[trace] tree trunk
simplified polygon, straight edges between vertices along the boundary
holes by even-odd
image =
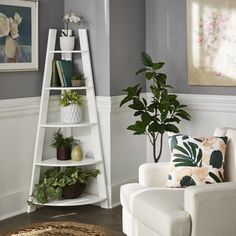
[[[156,154],[156,139],[153,143],[153,153],[154,161],[156,164],[159,160],[161,156],[163,148],[163,135],[165,134],[161,134],[160,140],[160,144],[159,153],[157,157]]]

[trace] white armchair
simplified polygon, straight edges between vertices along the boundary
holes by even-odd
[[[184,189],[178,188],[168,188],[164,187],[167,180],[169,163],[151,163],[140,165],[139,174],[139,184],[136,183],[123,185],[121,188],[121,196],[123,228],[123,232],[129,236],[224,236],[236,236],[236,154],[236,129],[226,128],[220,128],[215,130],[214,136],[228,136],[228,142],[225,160],[225,176],[227,183],[189,187]]]

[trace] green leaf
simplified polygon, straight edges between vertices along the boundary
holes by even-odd
[[[181,109],[176,113],[176,116],[178,116],[186,120],[190,120],[191,118],[191,116],[185,111]]]
[[[218,173],[221,179],[221,182],[224,182],[224,177],[221,172],[222,171],[218,171]]]
[[[150,124],[148,128],[148,131],[151,132],[157,132],[161,134],[165,133],[165,128],[163,124],[160,124],[156,122],[154,122]]]
[[[174,154],[175,157],[177,157],[190,160],[192,162],[193,162],[190,155],[179,154],[178,152],[178,154]]]
[[[45,192],[41,191],[42,192],[38,192],[36,196],[37,203],[38,202],[44,204],[48,202],[47,195],[46,196]]]
[[[134,114],[134,116],[138,116],[142,114],[144,112],[142,111],[136,111]]]
[[[173,161],[174,162],[179,162],[175,164],[176,167],[181,166],[186,166],[195,167],[196,166],[191,160],[178,158]]]
[[[146,52],[142,52],[141,55],[141,59],[144,65],[150,67],[152,67],[153,63],[151,58]]]
[[[178,133],[179,131],[179,130],[175,125],[171,124],[167,124],[166,126],[165,124],[165,130],[171,132]]]
[[[145,108],[145,107],[142,102],[142,100],[141,102],[138,98],[134,98],[136,99],[133,99],[133,104],[129,104],[131,105],[127,106],[135,110],[144,110]]]
[[[174,118],[166,118],[165,121],[166,122],[170,123],[174,122],[179,123],[180,121],[180,119],[176,117],[172,117]]]
[[[209,172],[209,176],[217,183],[221,183],[222,182],[219,178],[219,177],[214,174],[215,173]]]
[[[132,100],[134,98],[131,96],[126,96],[120,103],[120,107],[126,103]]]
[[[137,122],[133,125],[128,126],[127,129],[130,130],[134,131],[134,135],[136,135],[145,134],[146,128],[146,124],[144,124],[144,123],[140,121],[135,121]]]
[[[146,112],[142,114],[141,117],[142,122],[146,124],[147,125],[152,122],[153,119],[148,112]]]
[[[152,66],[153,70],[157,70],[162,68],[165,64],[164,62],[160,62],[158,63],[154,63]]]
[[[146,71],[145,76],[148,80],[150,80],[154,77],[154,73],[152,72],[147,72]]]
[[[147,102],[145,98],[142,98],[143,102],[144,105],[147,106]]]
[[[180,146],[176,146],[175,149],[187,155],[188,157],[189,154],[184,148]]]
[[[187,143],[183,142],[183,144],[188,151],[190,157],[191,156],[192,158],[193,154],[191,148]]]
[[[137,76],[138,74],[148,71],[149,70],[151,69],[149,69],[145,67],[146,68],[143,68],[137,71],[136,74]]]
[[[156,76],[159,81],[164,82],[165,82],[167,78],[166,74],[160,73]]]
[[[203,150],[199,149],[199,152],[197,156],[196,161],[197,162],[199,167],[203,166],[202,165],[202,151]]]

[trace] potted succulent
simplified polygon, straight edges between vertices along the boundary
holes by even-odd
[[[76,144],[76,140],[71,136],[72,137],[64,137],[60,128],[59,130],[53,133],[53,139],[51,145],[52,147],[56,148],[57,152],[57,159],[60,160],[70,160],[71,158],[71,150],[72,146]]]
[[[79,197],[83,193],[90,178],[95,177],[101,172],[97,169],[87,169],[72,167],[67,167],[63,169],[59,167],[56,167],[49,169],[43,173],[40,177],[39,183],[34,186],[34,190],[32,195],[33,199],[32,202],[28,202],[28,204],[32,204],[35,198],[38,203],[44,204],[50,201],[55,200],[62,199],[60,198],[67,199],[71,199]]]
[[[74,75],[71,79],[71,83],[73,87],[76,87],[85,86],[85,78],[83,73],[79,72],[78,75]]]
[[[191,118],[187,111],[185,111],[186,105],[182,105],[178,100],[177,95],[173,94],[169,92],[169,88],[173,88],[166,83],[167,75],[158,71],[163,67],[165,63],[161,62],[153,62],[151,57],[146,53],[142,51],[141,57],[144,67],[135,73],[137,74],[144,73],[145,78],[150,84],[150,90],[152,94],[151,102],[149,102],[141,96],[142,88],[140,85],[136,85],[123,90],[127,93],[127,96],[121,101],[120,106],[122,106],[127,103],[129,103],[128,107],[134,110],[134,116],[139,119],[133,124],[126,129],[133,131],[135,135],[140,135],[144,134],[148,136],[153,148],[153,156],[154,162],[158,162],[161,156],[162,152],[163,140],[163,136],[165,132],[172,132],[176,133],[180,131],[176,125],[180,123],[181,119],[190,120]],[[160,142],[159,147],[159,151],[156,150],[158,141]]]
[[[73,91],[69,90],[71,91],[65,91],[63,92],[61,97],[59,103],[61,107],[61,122],[63,123],[67,123],[72,124],[79,123],[82,119],[82,111],[83,99],[81,95],[79,95],[77,91]]]

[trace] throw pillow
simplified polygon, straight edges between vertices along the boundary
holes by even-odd
[[[223,182],[224,178],[224,172],[223,168],[224,164],[224,157],[227,141],[227,137],[213,137],[197,138],[185,135],[181,135],[177,134],[169,137],[169,145],[171,153],[171,160],[169,173],[168,180],[166,186],[169,187],[185,187],[193,185],[197,185],[208,184],[214,183]]]

